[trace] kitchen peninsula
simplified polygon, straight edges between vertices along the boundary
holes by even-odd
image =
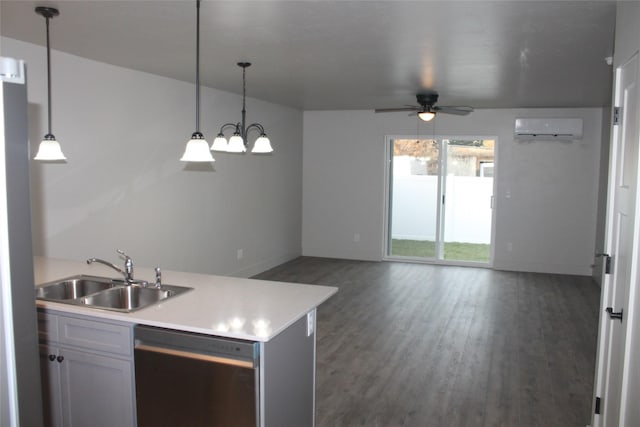
[[[162,282],[171,285],[189,286],[193,290],[140,310],[126,313],[47,301],[37,300],[41,346],[41,367],[44,383],[48,383],[49,389],[62,389],[61,396],[48,397],[45,386],[45,413],[54,420],[53,425],[80,425],[90,421],[91,425],[114,422],[124,425],[136,425],[136,409],[133,397],[137,394],[140,406],[140,386],[133,381],[137,376],[134,353],[136,327],[183,332],[250,345],[256,354],[253,371],[255,379],[254,404],[256,416],[249,424],[262,426],[313,425],[315,401],[315,344],[316,308],[337,292],[337,288],[169,271],[162,271]],[[41,284],[80,274],[96,276],[114,277],[118,274],[104,265],[37,257],[34,261],[35,283]],[[74,357],[83,351],[82,357],[76,356],[75,360],[95,355],[103,367],[110,363],[108,371],[118,373],[110,383],[95,376],[90,384],[82,383],[82,377],[93,378],[86,371],[86,362],[82,371],[72,372]],[[149,281],[153,285],[154,269],[135,267],[135,279]],[[162,407],[163,391],[158,391],[155,401],[157,408]],[[115,386],[123,390],[112,390]]]

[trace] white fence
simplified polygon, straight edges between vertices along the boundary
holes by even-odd
[[[491,199],[493,192],[493,178],[485,177],[449,176],[446,181],[444,242],[482,243],[489,244],[491,237],[491,220],[492,216]],[[393,179],[392,239],[424,240],[435,241],[436,235],[437,195],[437,177],[424,175],[395,175]]]

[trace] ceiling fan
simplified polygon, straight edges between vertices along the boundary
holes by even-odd
[[[420,93],[416,95],[418,106],[410,106],[395,108],[374,109],[375,113],[381,113],[405,111],[415,112],[418,116],[418,117],[424,121],[429,121],[433,119],[437,113],[442,113],[458,115],[467,115],[475,110],[471,107],[467,106],[436,106],[437,101],[439,96],[437,92],[431,92],[429,93]]]

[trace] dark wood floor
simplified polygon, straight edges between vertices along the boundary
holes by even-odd
[[[319,308],[317,323],[317,427],[350,426],[540,426],[585,427],[590,421],[600,288],[588,277],[494,271],[486,269],[385,262],[379,263],[303,257],[256,276],[261,279],[339,286],[340,291]]]

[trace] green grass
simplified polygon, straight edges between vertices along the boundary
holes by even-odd
[[[444,247],[444,259],[449,260],[484,262],[488,262],[490,255],[490,244],[481,244],[454,242],[445,242]],[[400,256],[406,256],[426,258],[436,258],[435,242],[430,241],[406,240],[394,239],[392,241],[391,255]]]
[[[425,241],[392,239],[391,255],[419,257],[426,258],[435,258],[436,255],[435,242],[431,241]]]

